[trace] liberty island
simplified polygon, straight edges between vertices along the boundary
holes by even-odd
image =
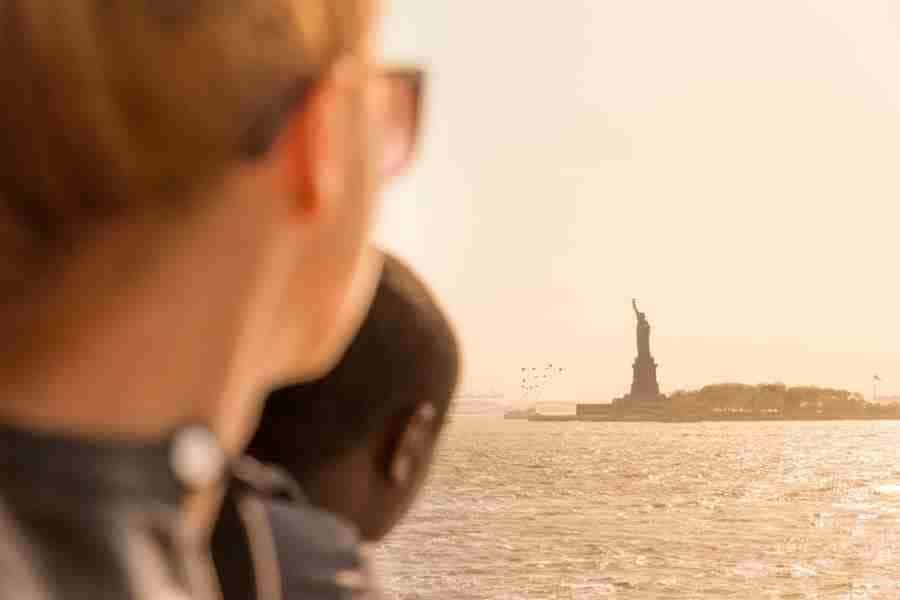
[[[628,393],[605,403],[578,403],[574,414],[552,415],[541,414],[533,408],[526,411],[512,411],[507,418],[526,418],[532,421],[646,421],[669,422],[704,421],[817,420],[853,419],[900,419],[900,403],[882,404],[867,402],[861,394],[849,391],[811,386],[789,387],[779,383],[752,385],[733,383],[709,385],[695,391],[677,391],[667,396],[661,393],[657,375],[657,364],[652,354],[650,340],[651,326],[645,313],[639,310],[637,300],[633,298],[632,306],[636,319],[636,337],[637,355],[633,362],[631,386]]]

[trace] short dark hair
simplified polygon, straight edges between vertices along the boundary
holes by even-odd
[[[457,340],[451,326],[426,286],[408,267],[395,258],[387,256],[383,272],[371,307],[359,331],[336,367],[324,377],[313,382],[282,387],[268,395],[259,427],[248,448],[248,454],[261,461],[278,465],[302,480],[364,442],[393,419],[411,415],[422,403],[431,402],[438,413],[438,426],[442,425],[457,383],[460,365]]]

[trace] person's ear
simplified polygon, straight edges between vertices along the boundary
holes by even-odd
[[[427,463],[435,428],[436,410],[430,402],[419,407],[406,421],[388,458],[387,478],[390,484],[395,487],[404,487],[410,485],[415,479],[417,472]]]
[[[315,85],[304,102],[299,103],[286,123],[284,134],[275,147],[280,155],[289,193],[294,202],[295,214],[303,220],[317,217],[331,200],[343,196],[347,173],[343,145],[346,134],[348,114],[347,99],[358,75],[358,68],[354,59],[347,58],[341,60],[323,77]]]

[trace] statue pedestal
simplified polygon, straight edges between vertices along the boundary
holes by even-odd
[[[659,388],[656,371],[657,365],[650,355],[639,356],[639,355],[633,364],[633,380],[629,396],[634,397],[655,397],[659,395]]]

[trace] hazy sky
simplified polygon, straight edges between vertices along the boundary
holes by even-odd
[[[510,402],[519,397],[519,367],[555,362],[569,369],[545,391],[546,400],[605,401],[628,390],[636,347],[630,299],[635,296],[653,326],[651,342],[664,392],[724,381],[830,385],[871,393],[872,374],[883,376],[882,393],[900,393],[900,289],[895,261],[900,245],[900,4],[886,0],[630,0],[559,0],[555,2],[394,0],[384,37],[390,58],[428,61],[431,85],[423,149],[416,172],[388,192],[379,239],[420,268],[458,324],[466,355],[465,393],[502,392]]]

